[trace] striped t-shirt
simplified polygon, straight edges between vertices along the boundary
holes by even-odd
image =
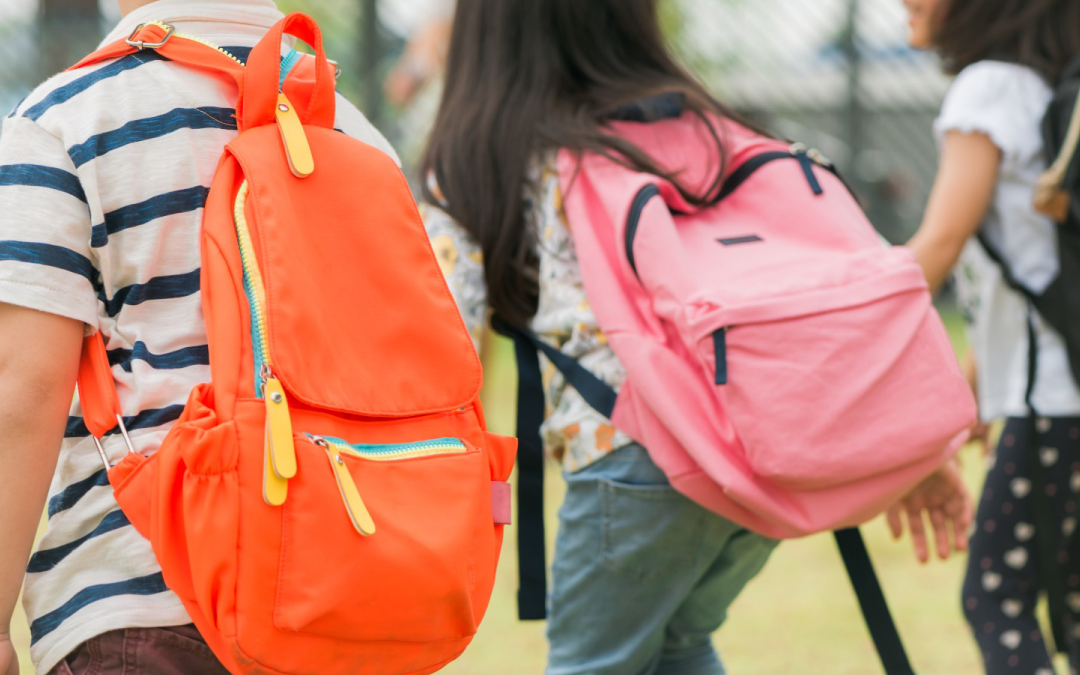
[[[137,451],[152,454],[180,414],[192,386],[209,379],[207,338],[201,310],[199,233],[203,207],[223,148],[237,133],[233,115],[237,91],[230,80],[170,62],[149,50],[55,77],[34,91],[4,120],[0,140],[0,301],[73,318],[103,332],[126,423]],[[136,532],[118,506],[75,401],[48,501],[48,529],[28,565],[24,604],[31,623],[31,654],[39,673],[46,673],[83,641],[114,628],[182,625],[191,622],[177,597],[167,590],[148,542]],[[127,36],[140,23],[158,19],[223,47],[243,61],[258,40],[281,16],[271,0],[159,0],[128,15],[105,41]],[[394,154],[361,113],[339,96],[336,128]],[[121,437],[111,434],[104,444],[114,463],[127,451]]]

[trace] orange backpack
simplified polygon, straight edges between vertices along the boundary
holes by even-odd
[[[137,530],[150,540],[168,586],[181,600],[216,655],[232,673],[386,675],[432,673],[459,656],[470,641],[488,605],[509,507],[508,480],[517,441],[487,433],[478,394],[482,375],[477,355],[440,272],[403,174],[386,154],[335,131],[335,81],[316,24],[304,14],[292,14],[276,25],[252,52],[248,65],[160,23],[141,26],[135,34],[86,58],[77,67],[152,47],[168,59],[231,76],[239,86],[238,137],[228,144],[208,197],[201,235],[201,293],[209,340],[212,381],[194,387],[182,416],[154,455],[130,453],[108,472],[118,502]],[[127,438],[102,339],[99,333],[85,343],[79,384],[85,420],[109,466],[100,438],[117,428]],[[286,32],[312,45],[315,53],[279,87],[280,45]]]

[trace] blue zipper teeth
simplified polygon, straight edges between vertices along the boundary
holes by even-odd
[[[254,388],[257,398],[263,398],[262,383],[263,370],[269,363],[268,348],[264,332],[265,326],[265,309],[259,295],[261,276],[255,256],[253,243],[246,219],[245,208],[249,190],[248,180],[244,180],[238,192],[234,206],[234,221],[237,233],[243,271],[243,285],[250,309],[250,327],[252,340],[254,361]]]
[[[302,56],[296,49],[292,49],[282,60],[279,73],[279,91],[283,90],[284,83],[290,73],[300,61]]]
[[[223,54],[242,66],[245,66],[244,62],[231,53],[215,44],[199,37],[187,34],[176,32],[175,29],[171,37],[181,38],[207,46]],[[170,26],[164,22],[158,21],[151,21],[144,24],[147,26],[154,25],[164,30],[168,30]]]
[[[443,438],[411,443],[389,444],[354,444],[334,437],[305,434],[313,442],[320,438],[329,444],[349,455],[372,460],[384,460],[415,456],[450,454],[459,454],[467,451],[467,447],[461,440],[453,438]]]

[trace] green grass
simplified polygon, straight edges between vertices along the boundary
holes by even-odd
[[[786,675],[812,673],[827,675],[874,675],[882,672],[831,536],[823,535],[781,544],[762,573],[752,581],[731,609],[728,621],[715,636],[731,675]],[[887,596],[917,672],[921,675],[974,675],[981,672],[977,653],[961,615],[958,596],[965,562],[963,558],[921,566],[916,563],[908,541],[893,542],[880,518],[862,528]],[[442,672],[448,675],[529,675],[542,673],[547,648],[541,622],[520,623],[516,618],[516,557],[514,551],[515,530],[508,529],[492,604],[475,640],[463,657]],[[488,347],[485,405],[493,431],[512,434],[514,410],[512,355],[506,342],[498,340]],[[548,539],[554,539],[555,513],[561,500],[563,487],[557,466],[550,466],[547,485]],[[972,447],[962,454],[969,484],[975,489],[983,479],[983,460]],[[16,643],[25,647],[29,641],[25,624],[15,620]],[[959,321],[949,315],[945,321],[956,344],[961,345]],[[26,659],[23,674],[32,672]]]

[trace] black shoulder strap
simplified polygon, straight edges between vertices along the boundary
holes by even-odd
[[[528,341],[522,340],[514,329],[497,317],[493,317],[492,324],[496,331],[513,339],[518,370],[517,435],[519,446],[516,465],[518,470],[517,483],[518,512],[517,517],[519,576],[518,607],[520,620],[542,620],[546,618],[546,542],[544,518],[544,454],[540,430],[545,411],[543,385],[537,350]]]
[[[616,392],[573,359],[540,340],[532,331],[515,327],[496,316],[491,321],[497,333],[513,339],[518,369],[517,435],[519,441],[518,466],[518,513],[517,517],[519,570],[518,611],[520,620],[541,620],[546,618],[546,549],[544,517],[544,452],[540,432],[545,410],[544,390],[538,354],[541,350],[563,373],[567,380],[593,408],[610,418],[615,406]]]
[[[907,655],[902,641],[896,627],[861,533],[857,528],[837,530],[834,534],[848,575],[858,599],[863,617],[887,675],[915,675]]]
[[[519,375],[517,432],[519,441],[518,482],[519,618],[523,620],[546,618],[546,562],[543,519],[543,450],[539,431],[545,408],[538,352],[543,352],[560,371],[567,380],[595,410],[610,418],[614,410],[617,392],[573,359],[539,339],[532,331],[515,327],[494,316],[492,323],[495,331],[514,340]],[[887,675],[914,675],[861,534],[856,527],[835,532],[835,537],[867,625]]]
[[[1036,299],[1034,293],[1020,282],[1014,275],[1008,263],[997,249],[989,240],[989,239],[983,231],[979,230],[976,234],[976,238],[986,254],[1001,270],[1003,279],[1010,288],[1019,293],[1028,300],[1033,302]]]

